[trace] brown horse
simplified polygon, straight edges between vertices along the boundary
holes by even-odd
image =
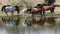
[[[38,5],[33,8],[32,8],[31,12],[34,14],[39,14],[40,13],[41,15],[42,9],[41,10],[42,6],[41,4],[39,5]]]
[[[31,12],[34,14],[36,14],[40,12],[41,10],[41,8],[32,8]]]
[[[28,12],[29,12],[33,15],[38,14],[42,15],[41,11],[42,13],[42,8],[41,10],[42,6],[41,4],[39,5],[38,5],[32,8],[28,8],[27,11]]]
[[[55,6],[54,5],[50,5],[42,4],[43,7],[42,8],[43,12],[42,10],[43,15],[45,15],[45,11],[51,10],[49,11],[52,13],[54,13]]]

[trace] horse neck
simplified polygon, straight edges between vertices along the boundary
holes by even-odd
[[[20,7],[16,6],[14,7],[18,8]]]
[[[33,9],[29,8],[31,9],[27,9],[27,11],[31,11]]]

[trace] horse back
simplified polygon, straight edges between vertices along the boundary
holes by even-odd
[[[47,6],[49,5],[45,5],[44,4],[43,9],[48,10],[52,8],[54,8],[54,6],[53,5]]]
[[[5,8],[7,12],[14,11],[15,11],[16,8],[13,6],[9,6],[5,7]]]
[[[36,8],[34,8],[30,11],[34,12],[38,12],[40,10]]]

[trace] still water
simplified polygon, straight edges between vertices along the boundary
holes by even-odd
[[[43,22],[44,21],[44,23],[47,21],[47,22],[52,22],[48,24],[52,24],[52,26],[51,25],[50,26],[47,25],[46,27],[44,24],[40,24],[38,23],[39,25],[38,27],[34,27],[34,26],[27,26],[27,27],[25,27],[22,24],[24,22],[24,19],[25,21],[31,22],[32,20],[30,21],[28,19],[25,20],[25,18],[24,17],[20,17],[20,16],[14,16],[14,17],[0,17],[0,34],[60,34],[60,18],[52,18],[51,16],[50,18],[44,18],[44,19],[40,19],[41,22]],[[39,20],[39,18],[36,18],[36,20],[38,19]],[[54,20],[54,23],[53,23]],[[31,18],[30,19],[31,19]],[[49,19],[50,19],[50,20]],[[39,22],[39,21],[38,22]]]

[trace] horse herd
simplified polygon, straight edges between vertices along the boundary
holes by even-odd
[[[25,15],[27,13],[34,15],[35,14],[40,14],[41,16],[46,14],[44,13],[49,10],[50,10],[51,13],[54,13],[55,6],[53,5],[40,4],[38,4],[32,8],[27,8],[27,10],[24,10]],[[20,12],[20,8],[21,7],[17,6],[5,5],[3,7],[2,5],[1,11],[3,12],[4,11],[8,16],[8,14],[6,13],[11,12],[12,16],[15,10],[16,12],[17,10],[17,14],[21,13]]]
[[[24,14],[28,14],[26,13],[31,14],[32,14],[33,18],[35,14],[38,14],[42,16],[46,14],[44,13],[49,10],[50,10],[51,14],[54,13],[55,6],[53,5],[42,4],[38,4],[32,8],[28,8],[24,10],[23,9]],[[4,5],[3,7],[2,5],[1,11],[6,13],[7,14],[8,17],[8,14],[7,13],[10,12],[11,12],[12,16],[15,10],[16,11],[17,11],[18,16],[20,12],[20,6],[14,6],[8,5]],[[41,22],[46,22],[44,20]]]

